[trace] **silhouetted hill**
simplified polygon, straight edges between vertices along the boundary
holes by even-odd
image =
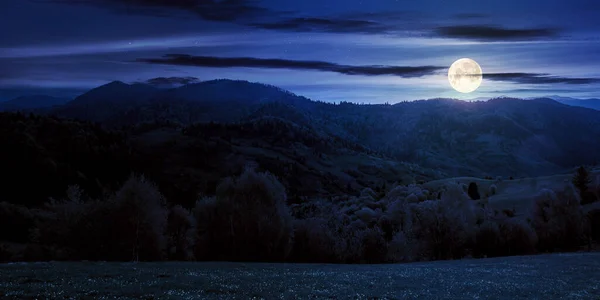
[[[134,169],[132,156],[124,135],[103,130],[98,126],[87,123],[69,121],[48,117],[15,113],[0,113],[0,140],[5,141],[0,149],[0,168],[5,174],[2,184],[2,200],[27,205],[38,205],[48,200],[48,197],[62,197],[68,185],[79,185],[94,196],[98,195],[105,189],[113,189]]]
[[[419,180],[445,177],[443,173],[382,157],[360,145],[343,139],[319,133],[307,127],[277,117],[260,117],[247,122],[232,124],[204,123],[182,128],[161,124],[140,126],[133,132],[132,141],[135,149],[139,149],[139,156],[144,158],[145,173],[155,178],[162,186],[173,188],[165,192],[175,194],[174,198],[194,200],[198,194],[213,194],[217,183],[224,177],[240,173],[248,164],[262,170],[266,170],[278,177],[285,186],[291,201],[297,201],[301,197],[329,196],[351,194],[355,194],[366,187],[389,185],[394,182],[407,184]]]
[[[550,98],[567,105],[583,107],[589,108],[597,110],[600,110],[600,99],[590,98],[592,99],[579,99],[568,97],[552,96],[547,97]]]
[[[565,105],[551,99],[524,100],[509,98],[499,98],[486,101],[467,102],[449,99],[437,99],[398,103],[394,105],[359,105],[348,103],[332,104],[312,101],[279,88],[263,84],[229,80],[213,80],[167,90],[159,90],[146,85],[129,85],[117,82],[92,90],[57,110],[56,115],[100,122],[105,126],[111,128],[156,122],[171,122],[183,126],[207,122],[230,123],[247,122],[260,117],[274,117],[286,120],[332,138],[336,137],[364,147],[398,161],[406,161],[442,171],[455,176],[476,175],[532,176],[555,173],[577,164],[591,163],[600,160],[600,154],[594,149],[600,149],[600,123],[600,112],[584,108]]]
[[[114,81],[105,85],[93,89],[77,97],[73,100],[58,108],[54,109],[53,114],[62,117],[79,119],[100,122],[105,122],[111,119],[115,116],[121,115],[131,109],[145,104],[149,100],[156,94],[158,90],[150,85],[138,84],[129,85],[119,81]]]
[[[0,148],[0,168],[11,173],[2,185],[4,201],[37,206],[50,198],[63,198],[68,185],[79,185],[93,197],[122,183],[130,173],[142,173],[158,184],[161,190],[173,202],[192,206],[199,194],[208,195],[214,194],[217,182],[228,176],[238,175],[249,164],[260,170],[266,170],[278,176],[286,188],[291,202],[306,197],[327,197],[337,195],[355,194],[366,187],[389,185],[444,177],[446,174],[385,158],[358,144],[317,132],[308,127],[275,117],[259,117],[242,123],[232,124],[207,123],[184,127],[168,122],[137,125],[124,131],[108,131],[94,124],[51,117],[0,112],[0,139],[11,142]]]
[[[64,98],[60,98],[42,95],[34,95],[30,96],[26,96],[18,97],[14,99],[3,102],[0,102],[0,111],[27,111],[37,109],[43,109],[48,108],[59,105],[62,105],[70,101],[72,99]]]

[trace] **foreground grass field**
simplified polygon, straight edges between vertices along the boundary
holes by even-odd
[[[285,264],[247,263],[105,263],[79,262],[17,263],[0,265],[0,299],[32,299],[36,298],[67,299],[289,299],[516,299],[600,299],[600,253],[573,253],[486,259],[402,264],[373,265]]]

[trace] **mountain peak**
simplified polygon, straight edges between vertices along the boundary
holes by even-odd
[[[115,81],[112,81],[106,84],[101,86],[101,87],[104,86],[104,87],[109,86],[128,86],[130,85],[118,80],[113,80]]]

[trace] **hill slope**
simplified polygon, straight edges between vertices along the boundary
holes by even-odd
[[[565,105],[550,99],[527,100],[504,98],[475,102],[466,102],[448,99],[438,99],[400,103],[393,105],[359,105],[344,103],[337,105],[312,101],[272,86],[242,81],[214,80],[167,90],[157,90],[149,86],[139,85],[113,84],[93,90],[54,112],[58,115],[100,122],[109,127],[118,127],[158,121],[188,125],[201,122],[237,123],[268,116],[284,119],[322,134],[343,139],[400,161],[406,161],[442,171],[455,176],[481,176],[485,175],[524,176],[548,175],[579,164],[588,164],[600,160],[600,111]],[[94,101],[82,101],[90,97]]]
[[[125,131],[109,131],[93,124],[41,116],[10,113],[0,113],[0,138],[11,142],[0,148],[0,168],[10,171],[10,176],[3,183],[3,200],[26,205],[37,205],[47,201],[49,197],[63,198],[68,185],[79,185],[93,197],[122,184],[130,173],[142,173],[158,184],[160,189],[171,202],[192,206],[200,194],[207,195],[214,194],[216,185],[225,177],[237,175],[248,165],[274,173],[286,187],[290,201],[299,201],[305,197],[332,197],[336,195],[356,194],[366,187],[390,186],[393,182],[404,183],[441,178],[447,174],[385,158],[361,146],[339,138],[333,138],[289,121],[272,117],[263,117],[237,124],[202,124],[184,127],[170,123],[146,124],[129,128]]]

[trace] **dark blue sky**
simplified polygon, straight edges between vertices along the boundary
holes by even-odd
[[[0,99],[24,93],[39,93],[69,95],[115,80],[141,82],[158,77],[193,77],[203,80],[219,78],[243,79],[276,85],[317,100],[377,103],[440,97],[471,98],[506,95],[524,97],[554,95],[588,98],[600,96],[600,5],[591,0],[508,0],[502,1],[434,0],[306,0],[300,1],[268,0],[1,0],[0,8]],[[484,73],[484,81],[478,90],[469,94],[456,93],[447,82],[447,69],[456,59],[469,56],[480,64]]]

